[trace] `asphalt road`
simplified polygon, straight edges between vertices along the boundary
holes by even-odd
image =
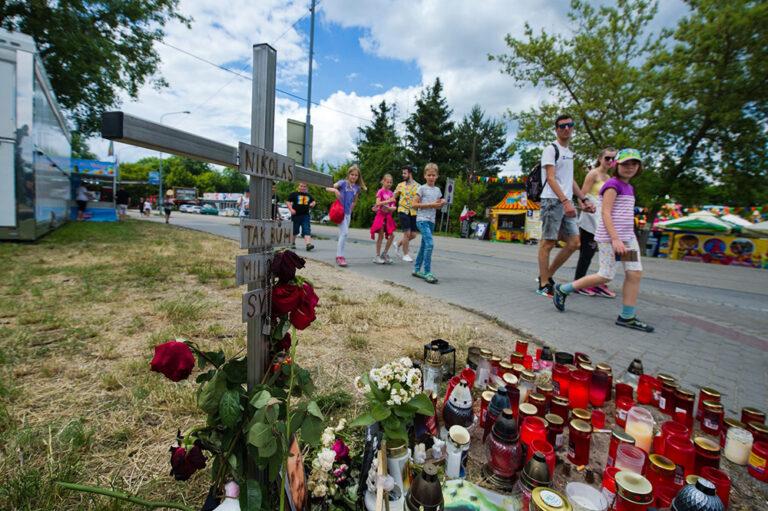
[[[624,329],[613,325],[621,305],[620,299],[574,296],[569,297],[565,314],[557,312],[549,300],[534,293],[537,270],[535,246],[437,237],[432,270],[441,281],[434,285],[412,277],[410,264],[399,261],[391,266],[373,265],[374,246],[367,229],[352,229],[347,245],[348,270],[408,287],[416,291],[487,315],[560,349],[590,353],[594,361],[606,361],[614,367],[614,373],[620,376],[633,358],[641,358],[648,373],[664,372],[677,376],[687,388],[694,390],[706,385],[720,390],[729,415],[739,415],[742,406],[752,406],[768,410],[768,271],[753,269],[647,258],[643,259],[644,273],[638,306],[638,316],[656,327],[656,332],[649,334]],[[194,214],[173,213],[172,224],[239,240],[237,218],[203,216]],[[334,265],[337,227],[313,225],[313,233],[318,236],[315,252],[306,253],[300,240],[297,253]],[[575,255],[556,275],[558,281],[572,280],[576,259]],[[611,288],[620,290],[622,279],[620,272]],[[592,264],[596,272],[597,257]]]

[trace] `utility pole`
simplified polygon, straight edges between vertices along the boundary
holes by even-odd
[[[312,70],[313,64],[314,42],[315,11],[316,1],[312,0],[310,8],[311,15],[310,28],[310,41],[309,52],[308,75],[307,109],[304,135],[303,158],[303,166],[308,167],[311,165],[309,152],[310,140],[311,118],[312,84]]]

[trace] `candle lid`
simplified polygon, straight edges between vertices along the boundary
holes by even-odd
[[[694,437],[694,442],[697,446],[706,451],[715,453],[719,453],[720,449],[719,444],[707,438],[700,436]]]
[[[580,362],[578,365],[579,368],[585,371],[591,372],[595,372],[595,367],[589,363],[587,362]]]
[[[534,404],[528,403],[524,403],[519,405],[519,412],[524,415],[536,415],[538,409],[537,408]]]
[[[492,356],[492,351],[488,349],[480,349],[480,354],[482,358],[486,359],[490,359]]]
[[[493,391],[487,390],[482,392],[481,396],[482,400],[487,402],[489,403],[493,397],[495,393]]]
[[[544,395],[543,394],[535,393],[531,393],[528,395],[528,399],[534,404],[545,403],[546,399]]]
[[[701,394],[705,394],[709,396],[713,397],[717,399],[720,399],[721,395],[722,394],[718,391],[712,388],[708,387],[702,387],[700,391]]]
[[[554,396],[552,399],[552,403],[562,406],[568,406],[569,404],[569,400],[567,397],[563,396]]]
[[[513,363],[512,365],[512,369],[514,372],[521,373],[526,370],[524,366],[525,365],[523,365],[519,363]]]
[[[551,349],[549,346],[544,346],[542,349],[541,356],[541,360],[549,361],[553,361],[553,357]]]
[[[686,484],[691,485],[695,485],[698,480],[700,476],[695,474],[691,474],[687,476],[686,477]]]
[[[623,429],[615,428],[612,433],[612,436],[616,438],[619,442],[623,443],[627,443],[635,446],[636,441],[634,437],[627,433]]]
[[[452,425],[449,430],[449,437],[456,445],[461,446],[468,444],[470,440],[470,435],[468,431],[465,427],[458,425]]]
[[[578,431],[586,433],[592,433],[592,426],[588,423],[583,420],[579,419],[574,419],[570,422],[570,426]]]
[[[502,377],[502,378],[506,385],[516,386],[518,385],[519,379],[514,374],[510,373],[505,373]]]
[[[658,373],[657,375],[657,379],[658,379],[663,383],[672,384],[670,383],[675,383],[676,379],[676,378],[668,374],[662,373]]]
[[[743,407],[742,409],[742,413],[746,412],[750,414],[758,416],[765,417],[765,412],[753,407]]]
[[[524,370],[520,373],[522,379],[528,381],[533,382],[535,379],[535,375],[532,371]]]
[[[676,464],[666,457],[659,454],[650,454],[649,459],[650,463],[655,467],[661,470],[668,472],[672,472],[676,469]]]
[[[427,351],[427,355],[425,361],[426,364],[433,366],[442,366],[442,356],[438,348],[435,347]]]
[[[715,412],[724,410],[723,409],[723,405],[720,403],[716,401],[709,400],[705,400],[704,402],[703,400],[703,406],[705,410],[715,411]]]
[[[491,356],[490,358],[491,362],[499,363],[501,362],[501,358],[497,356]]]
[[[676,391],[676,396],[679,397],[683,397],[687,399],[693,400],[695,395],[692,391],[686,389],[680,388],[679,387]]]
[[[591,412],[585,409],[581,408],[574,408],[572,411],[572,415],[578,419],[589,422],[591,420],[592,414]]]
[[[486,386],[486,390],[489,391],[491,391],[495,393],[498,389],[498,385],[490,381],[489,381]]]
[[[556,414],[551,413],[547,413],[544,418],[549,424],[558,425],[563,425],[564,421],[562,417]]]
[[[768,434],[768,426],[762,423],[755,421],[750,421],[747,425],[747,429],[751,429],[759,432],[764,434]]]
[[[508,370],[512,370],[513,365],[512,364],[512,363],[505,361],[501,361],[499,364],[501,368]]]
[[[635,502],[644,500],[647,497],[653,498],[652,493],[653,488],[650,482],[643,476],[627,470],[616,473],[615,478],[617,489],[619,494],[630,499]]]
[[[549,383],[544,383],[537,385],[537,390],[541,393],[550,393],[554,391],[554,387]]]
[[[565,496],[555,491],[545,487],[537,487],[532,490],[531,503],[536,507],[531,508],[536,511],[571,511],[572,507]]]
[[[575,356],[576,361],[579,362],[591,363],[591,360],[589,356],[583,353],[576,353]]]
[[[730,427],[736,427],[747,430],[746,429],[746,425],[744,423],[737,419],[728,417],[723,420],[724,423]]]
[[[524,358],[524,354],[516,351],[511,354],[511,359],[518,360],[522,361]]]
[[[606,372],[610,373],[612,370],[611,366],[606,363],[599,363],[595,365],[595,367],[597,371]]]

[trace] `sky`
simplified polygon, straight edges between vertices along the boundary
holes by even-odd
[[[514,125],[504,119],[505,112],[524,110],[548,98],[546,89],[517,86],[510,77],[499,72],[499,63],[489,62],[486,55],[504,53],[506,33],[521,38],[526,20],[536,30],[568,32],[567,0],[319,0],[315,25],[312,94],[312,118],[315,162],[341,163],[351,157],[359,127],[371,121],[370,107],[383,99],[397,106],[398,129],[402,130],[402,121],[411,113],[420,91],[439,77],[444,84],[445,94],[457,122],[478,103],[488,116],[507,121],[509,140],[514,139]],[[268,43],[277,50],[278,72],[275,128],[275,152],[286,153],[286,119],[306,120],[306,103],[295,97],[306,98],[310,28],[309,1],[275,0],[181,0],[178,11],[194,19],[190,29],[177,22],[167,25],[165,43],[156,45],[162,61],[158,71],[170,85],[166,88],[142,87],[137,100],[125,98],[120,109],[133,115],[159,122],[164,114],[182,111],[191,113],[164,115],[164,124],[232,145],[250,138],[251,81],[206,63],[201,58],[250,77],[253,44]],[[686,11],[680,0],[660,0],[658,23],[672,23]],[[156,152],[115,143],[116,158],[126,163]],[[108,142],[97,137],[89,140],[90,147],[103,160],[107,155]],[[520,173],[517,158],[509,162],[501,174]]]

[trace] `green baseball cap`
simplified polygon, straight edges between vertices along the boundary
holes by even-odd
[[[642,162],[641,154],[638,150],[630,148],[625,148],[618,151],[615,160],[618,163],[622,163],[629,160],[637,160],[638,162]]]

